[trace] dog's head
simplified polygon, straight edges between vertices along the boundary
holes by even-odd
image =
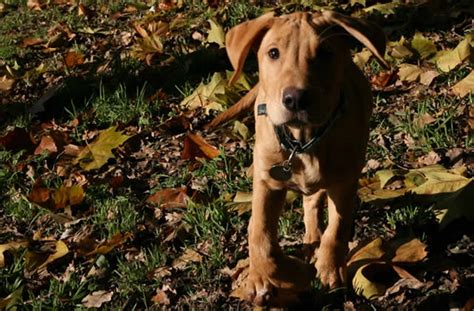
[[[228,54],[235,71],[231,84],[241,72],[249,50],[253,47],[258,47],[259,77],[259,100],[266,103],[268,116],[274,125],[320,125],[326,121],[339,100],[346,66],[351,60],[347,35],[355,38],[369,49],[382,65],[388,66],[383,57],[385,50],[385,36],[380,28],[367,22],[330,11],[321,13],[297,13],[276,17],[271,13],[233,27],[226,35],[226,46]]]

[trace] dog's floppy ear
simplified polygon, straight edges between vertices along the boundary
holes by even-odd
[[[347,32],[368,48],[377,59],[380,64],[389,69],[389,64],[385,61],[384,57],[386,45],[386,38],[381,28],[374,24],[364,20],[347,16],[331,11],[325,11],[321,14],[329,24],[335,24],[340,26]]]
[[[262,15],[257,18],[238,25],[234,27],[226,34],[225,43],[228,56],[235,71],[229,82],[230,85],[235,82],[241,73],[244,63],[250,49],[257,40],[261,39],[263,34],[270,28],[273,22],[274,18],[273,12]]]

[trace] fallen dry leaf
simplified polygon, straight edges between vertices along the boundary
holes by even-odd
[[[44,40],[40,38],[24,38],[19,46],[22,48],[27,48],[27,47],[39,45],[44,43]]]
[[[52,137],[48,135],[44,135],[41,139],[40,143],[36,149],[35,148],[34,154],[37,155],[41,154],[44,152],[49,154],[58,152],[58,149],[55,142]]]
[[[162,189],[158,191],[151,195],[147,198],[147,202],[158,204],[161,208],[183,208],[187,207],[188,202],[189,198],[186,193],[187,189],[185,186],[178,188],[170,188]]]
[[[427,257],[426,244],[422,243],[419,239],[413,239],[397,247],[395,254],[391,261],[395,263],[414,263],[419,262],[423,260]]]
[[[158,289],[157,288],[156,293],[151,299],[151,300],[154,304],[163,305],[168,305],[170,304],[170,300],[166,292],[162,289]]]
[[[20,248],[23,248],[28,246],[28,242],[26,241],[14,241],[4,244],[0,244],[0,268],[2,268],[5,266],[5,262],[4,253],[6,251],[16,250]]]
[[[218,149],[208,143],[203,137],[198,134],[189,133],[184,140],[184,146],[183,150],[181,154],[182,159],[189,160],[193,160],[197,158],[203,158],[212,159],[220,155],[220,153]]]
[[[42,185],[42,183],[41,179],[37,179],[35,183],[32,190],[28,196],[29,201],[40,205],[47,202],[49,200],[50,196],[50,190]]]
[[[470,57],[471,53],[471,46],[470,44],[472,39],[468,36],[455,47],[454,49],[446,51],[441,51],[440,55],[436,59],[436,64],[440,70],[444,72],[448,72],[455,68],[464,61]]]
[[[355,292],[369,299],[373,299],[385,295],[387,289],[395,283],[399,278],[416,279],[410,273],[400,266],[407,263],[412,264],[420,262],[426,258],[427,254],[426,249],[426,245],[417,239],[413,239],[407,242],[401,242],[396,240],[386,243],[380,238],[378,238],[364,245],[358,246],[354,251],[347,264],[349,277],[352,277],[352,282]],[[388,254],[393,254],[391,258],[387,258]]]
[[[64,57],[65,66],[68,68],[73,68],[83,64],[84,62],[84,56],[80,53],[77,52],[73,50],[68,52],[67,53]]]
[[[69,187],[62,185],[60,188],[53,192],[52,198],[53,198],[54,207],[57,209],[61,209],[67,206],[73,206],[82,203],[84,196],[84,191],[80,185],[74,185]]]
[[[463,79],[454,85],[451,89],[455,95],[462,97],[466,96],[467,94],[474,93],[474,70],[471,70],[471,71],[468,76],[467,76]]]
[[[44,241],[47,243],[54,243],[54,252],[46,256],[45,254],[40,252],[27,251],[25,258],[26,266],[29,271],[34,272],[43,269],[47,267],[47,265],[60,258],[68,254],[69,250],[66,244],[60,240],[56,241]]]
[[[5,92],[11,90],[13,86],[15,81],[14,79],[9,79],[6,75],[2,77],[0,77],[0,91]]]
[[[121,233],[119,232],[113,236],[108,240],[102,242],[97,245],[94,250],[91,251],[86,254],[86,256],[91,256],[97,254],[106,254],[108,253],[117,247],[123,244],[129,239],[132,237],[132,234],[127,232],[128,233]]]
[[[113,149],[118,147],[131,137],[131,136],[126,135],[119,131],[116,131],[116,126],[113,126],[105,130],[99,132],[99,136],[91,143],[86,146],[73,161],[73,164],[79,164],[84,170],[88,171],[102,167],[109,159],[114,158],[112,151]]]
[[[95,291],[83,298],[82,303],[86,308],[100,308],[105,303],[111,301],[113,294],[112,290],[109,292],[102,290],[98,291]]]
[[[208,21],[210,25],[210,29],[208,33],[207,42],[211,43],[215,43],[219,45],[220,48],[224,48],[224,44],[225,34],[223,29],[222,26],[217,23],[214,19],[213,19],[208,20]]]
[[[367,48],[363,48],[361,52],[355,53],[353,56],[353,62],[362,70],[372,55],[372,54]]]
[[[201,254],[200,254],[194,250],[188,248],[185,251],[180,257],[174,260],[173,259],[172,267],[175,269],[179,270],[183,270],[189,263],[196,262],[202,262],[203,258]]]
[[[413,38],[411,42],[411,44],[412,48],[416,50],[419,54],[422,59],[426,59],[432,55],[436,54],[437,50],[435,45],[432,41],[425,37],[420,33],[416,33]]]
[[[398,73],[400,81],[402,81],[413,82],[418,80],[423,71],[419,66],[405,63],[401,64],[400,64]]]

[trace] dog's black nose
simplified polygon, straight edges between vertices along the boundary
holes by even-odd
[[[295,87],[286,87],[283,92],[283,96],[282,100],[283,104],[288,110],[295,111],[303,108],[302,105],[302,99],[304,91],[303,89],[299,89]]]

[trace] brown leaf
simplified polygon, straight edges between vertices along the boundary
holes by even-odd
[[[36,10],[41,10],[42,8],[42,6],[39,0],[28,0],[27,2],[27,6],[29,9]]]
[[[0,91],[5,92],[11,90],[13,86],[15,81],[14,79],[9,79],[6,75],[2,77],[0,77]]]
[[[420,74],[420,83],[427,86],[431,85],[432,81],[440,74],[436,71],[432,70],[428,70]]]
[[[441,157],[435,152],[434,151],[430,151],[427,155],[421,156],[423,157],[418,158],[417,163],[419,167],[428,166],[432,165],[437,164],[441,161]]]
[[[383,71],[376,75],[371,78],[371,84],[376,87],[382,89],[388,85],[389,85],[393,78],[396,74],[396,71]]]
[[[395,254],[391,261],[395,263],[412,263],[419,262],[426,258],[427,254],[426,248],[427,246],[418,239],[412,239],[412,240],[397,247]]]
[[[194,250],[188,248],[185,251],[180,257],[174,260],[173,261],[172,265],[174,269],[180,270],[184,269],[187,265],[188,263],[195,262],[202,262],[203,258],[199,253]]]
[[[83,16],[87,17],[87,18],[92,16],[93,15],[93,11],[91,10],[82,3],[80,3],[78,7],[78,16]]]
[[[99,308],[105,303],[111,301],[113,294],[112,290],[109,292],[102,290],[98,291],[96,291],[90,294],[83,298],[82,303],[86,308]]]
[[[64,56],[65,66],[68,68],[73,68],[83,64],[84,62],[84,56],[81,54],[75,51],[70,51]]]
[[[37,179],[35,183],[32,190],[28,196],[29,200],[34,203],[41,204],[45,203],[49,200],[50,196],[50,190],[47,188],[42,186],[42,182],[41,179]]]
[[[348,266],[359,261],[372,260],[377,260],[382,258],[386,251],[383,248],[383,241],[380,237],[368,243],[364,245],[358,246],[354,251],[347,263],[347,267]]]
[[[196,158],[204,158],[211,159],[217,157],[220,153],[218,149],[206,142],[204,138],[198,134],[189,133],[184,140],[184,147],[181,155],[182,159],[194,160]]]
[[[54,207],[57,209],[65,208],[67,206],[71,206],[79,204],[83,201],[84,197],[84,191],[81,186],[75,185],[68,187],[63,185],[53,193],[53,197]]]
[[[428,112],[426,112],[422,115],[414,118],[414,123],[420,128],[432,123],[436,121],[436,119],[431,116]]]
[[[474,70],[471,70],[471,71],[468,76],[463,79],[454,85],[451,89],[455,95],[457,95],[461,97],[463,97],[470,93],[474,93]]]
[[[129,239],[132,237],[132,234],[127,232],[128,233],[119,233],[115,234],[112,238],[101,243],[92,251],[86,254],[86,256],[91,256],[97,254],[106,254],[108,253],[117,247],[123,244]]]
[[[41,154],[45,152],[49,154],[56,153],[58,152],[58,149],[52,137],[48,135],[44,135],[43,137],[42,135],[41,141],[37,148],[35,149],[34,154],[37,155]]]
[[[44,40],[40,38],[24,38],[19,46],[22,48],[27,48],[27,47],[39,45],[44,43]]]
[[[399,74],[400,81],[405,81],[410,82],[417,81],[420,76],[423,72],[423,71],[419,66],[411,64],[403,63],[399,65],[399,69],[398,76]]]
[[[168,296],[165,291],[161,289],[158,289],[157,288],[156,293],[151,299],[151,301],[155,304],[164,305],[168,305],[170,304],[170,300]]]
[[[158,204],[161,208],[183,208],[187,207],[187,205],[189,198],[186,193],[187,189],[185,186],[178,188],[168,188],[160,190],[151,195],[147,198],[147,202],[152,203]]]

